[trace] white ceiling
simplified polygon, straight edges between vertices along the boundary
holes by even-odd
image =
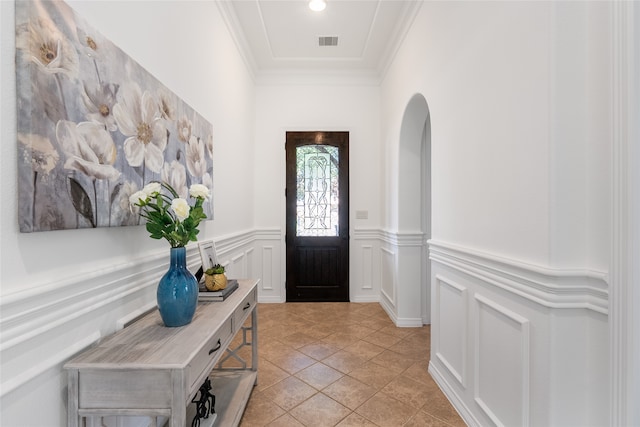
[[[299,75],[314,76],[341,75],[380,80],[421,5],[422,0],[327,0],[326,10],[317,13],[309,9],[307,0],[222,0],[218,2],[223,16],[246,61],[256,78]],[[338,36],[338,46],[319,46],[319,36]]]

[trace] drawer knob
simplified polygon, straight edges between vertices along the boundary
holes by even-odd
[[[251,307],[251,303],[249,302],[248,301],[244,307],[243,306],[243,311],[246,310]]]
[[[210,355],[215,352],[221,348],[221,341],[222,340],[218,339],[216,347],[210,350],[208,354]]]

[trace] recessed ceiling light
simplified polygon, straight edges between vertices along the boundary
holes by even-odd
[[[314,11],[318,12],[324,10],[326,7],[326,1],[324,0],[311,0],[309,3],[309,8]]]

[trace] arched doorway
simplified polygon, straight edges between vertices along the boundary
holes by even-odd
[[[431,237],[431,127],[429,110],[425,97],[417,93],[410,99],[405,110],[401,126],[399,146],[398,213],[399,254],[398,261],[398,318],[421,318],[424,325],[430,323],[430,273],[427,242]]]

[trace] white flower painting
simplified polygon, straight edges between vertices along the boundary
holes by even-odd
[[[150,183],[163,180],[170,183],[184,198],[194,183],[213,194],[213,126],[121,50],[92,28],[63,1],[28,0],[16,2],[16,69],[18,116],[17,121],[19,222],[20,232],[136,225],[141,220],[128,209],[129,197]],[[213,200],[203,206],[208,219],[213,217]]]

